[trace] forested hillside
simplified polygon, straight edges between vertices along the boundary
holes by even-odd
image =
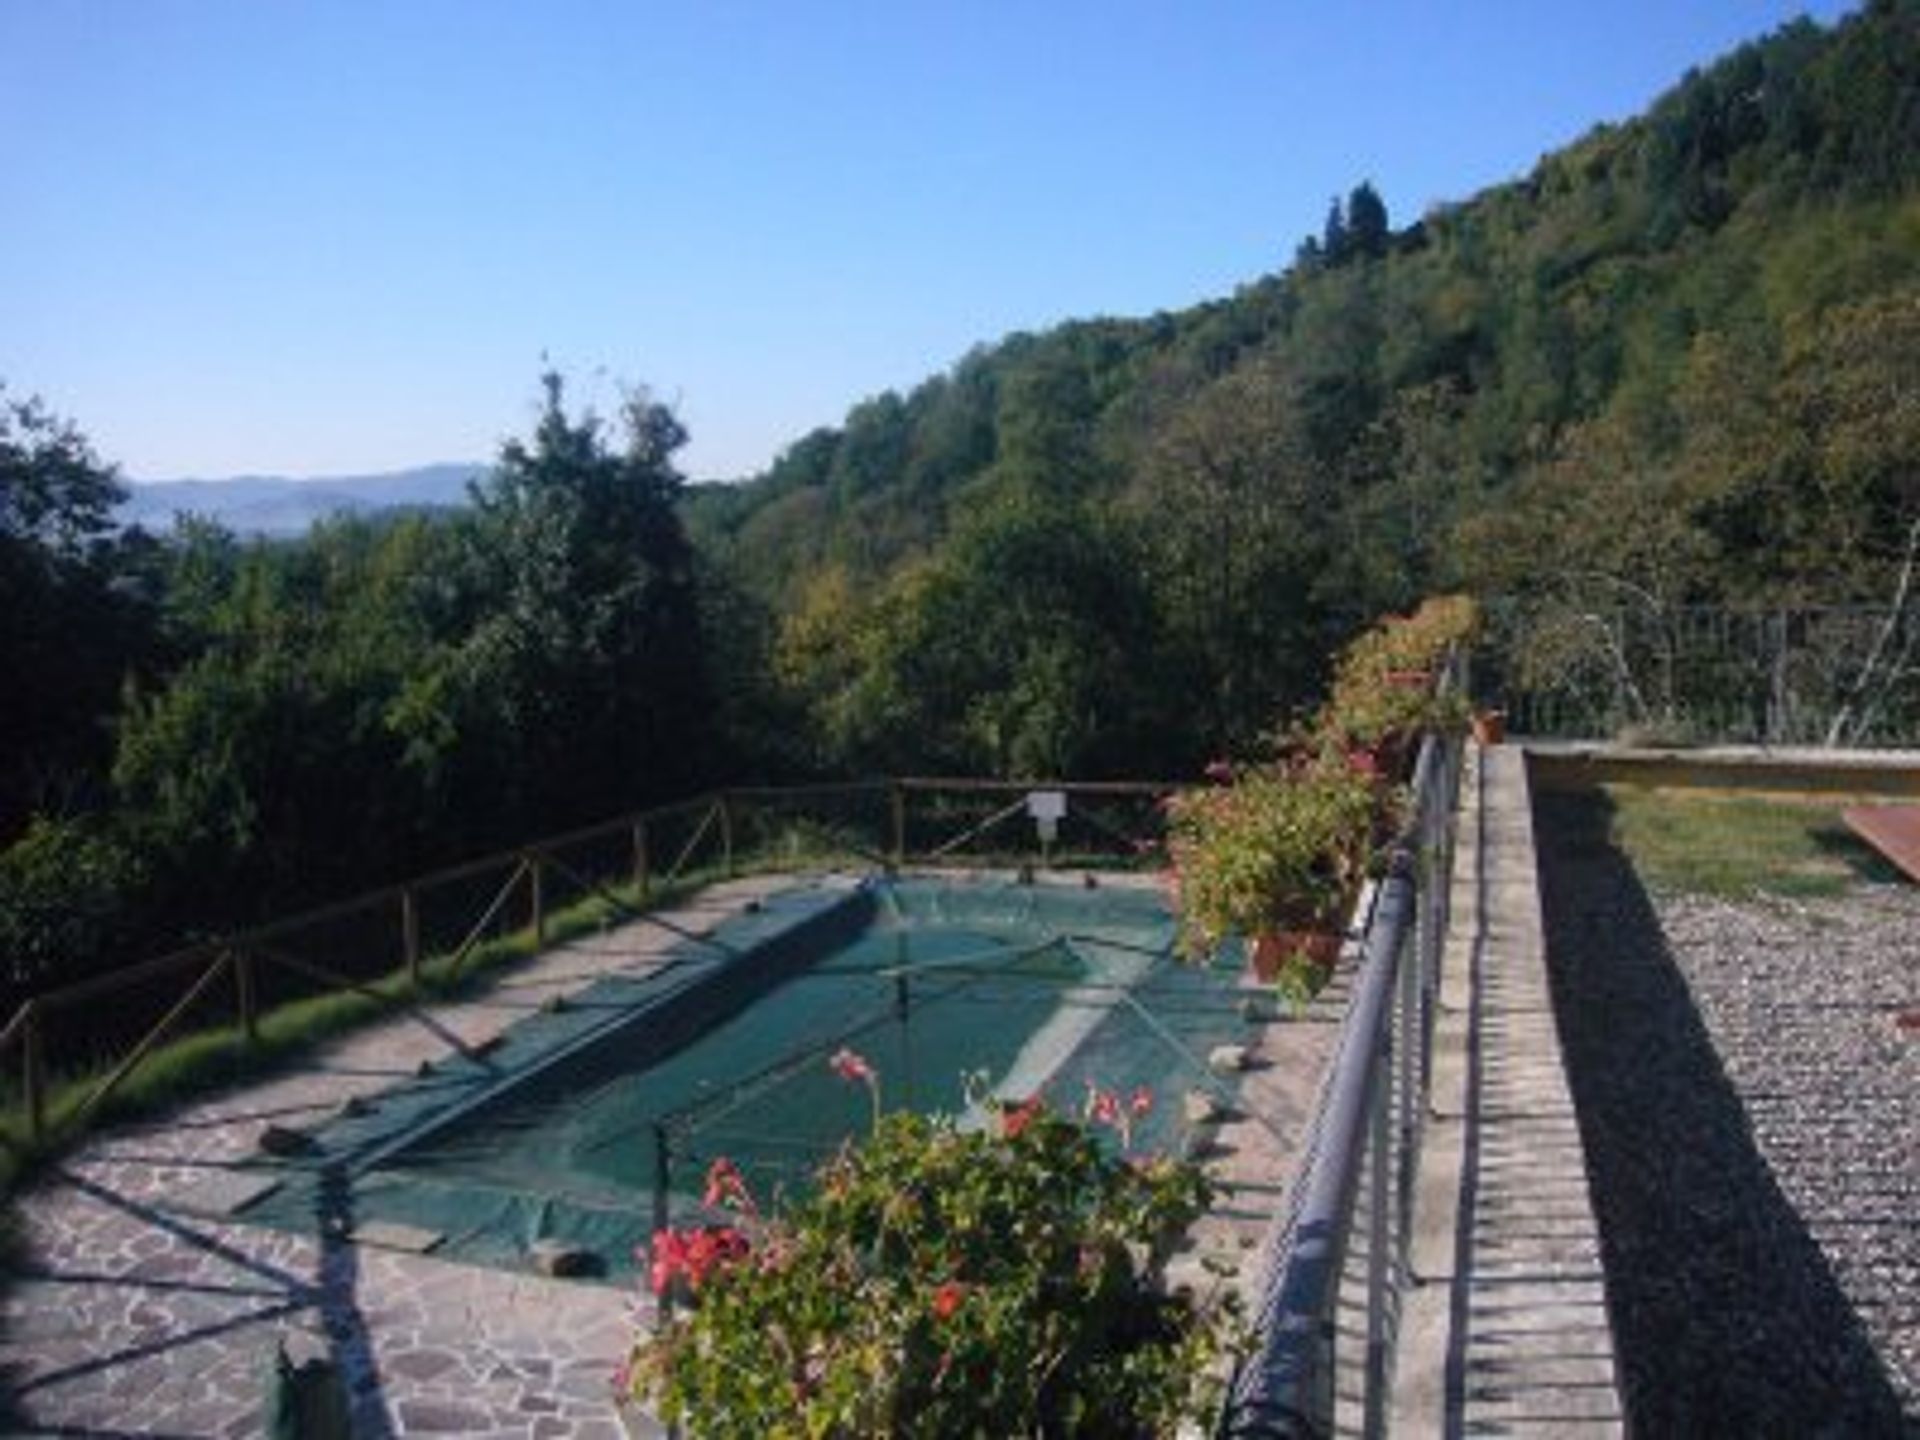
[[[1881,2],[1829,31],[1803,20],[1688,77],[1640,119],[1598,128],[1518,181],[1394,227],[1380,196],[1361,184],[1282,270],[1219,302],[1144,320],[1084,322],[982,348],[906,395],[882,394],[792,446],[763,477],[689,503],[700,546],[757,610],[776,696],[807,741],[793,763],[854,769],[900,763],[1014,771],[1175,769],[1249,739],[1315,691],[1323,656],[1359,622],[1437,588],[1626,603],[1659,616],[1691,601],[1749,606],[1890,599],[1920,503],[1920,7]]]
[[[163,538],[113,528],[114,476],[71,425],[17,400],[0,412],[0,741],[0,945],[11,990],[394,877],[397,873],[730,778],[765,780],[892,770],[1095,775],[1192,773],[1209,755],[1245,747],[1317,697],[1330,651],[1369,618],[1443,588],[1527,602],[1535,654],[1554,655],[1553,607],[1606,601],[1663,617],[1696,602],[1743,607],[1893,600],[1920,532],[1920,0],[1881,0],[1830,30],[1799,22],[1687,78],[1638,120],[1598,128],[1515,182],[1414,219],[1360,183],[1298,247],[1276,236],[1276,270],[1226,299],[1147,319],[1086,321],[985,346],[909,392],[870,398],[742,485],[685,487],[673,464],[679,422],[641,396],[611,425],[568,412],[556,379],[536,433],[506,448],[469,513],[327,523],[299,542],[252,542],[191,521]]]

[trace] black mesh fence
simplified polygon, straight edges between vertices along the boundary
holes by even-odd
[[[1504,704],[1512,730],[1531,735],[1689,742],[1906,746],[1920,741],[1920,614],[1845,607],[1745,610],[1717,607],[1590,606],[1557,600],[1498,602],[1487,607],[1488,627],[1474,657],[1477,692]]]

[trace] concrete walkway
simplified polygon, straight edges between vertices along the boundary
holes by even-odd
[[[1516,746],[1470,751],[1463,777],[1452,916],[1436,1027],[1432,1108],[1417,1194],[1412,1276],[1402,1315],[1393,1412],[1394,1432],[1409,1435],[1611,1436],[1624,1430],[1586,1162],[1565,1073],[1549,990],[1525,757]]]

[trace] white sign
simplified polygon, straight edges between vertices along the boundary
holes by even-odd
[[[1064,791],[1033,791],[1027,795],[1027,809],[1030,816],[1037,821],[1055,823],[1064,818],[1067,812],[1067,797]]]

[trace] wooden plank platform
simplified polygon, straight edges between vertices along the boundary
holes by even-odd
[[[1916,882],[1920,884],[1920,805],[1899,804],[1849,807],[1842,810],[1842,818],[1849,828]]]

